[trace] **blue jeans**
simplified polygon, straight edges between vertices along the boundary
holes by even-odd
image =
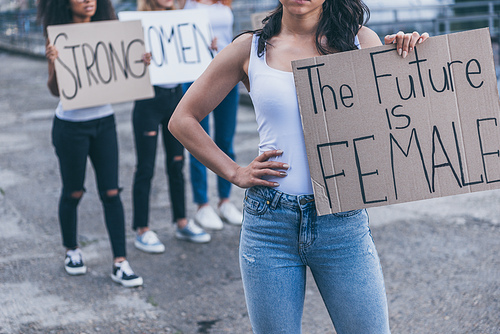
[[[214,123],[214,140],[218,147],[232,159],[234,160],[235,156],[233,148],[233,142],[236,126],[237,111],[239,99],[239,95],[238,86],[235,86],[221,103],[212,111]],[[190,174],[194,200],[195,204],[203,204],[208,203],[207,186],[207,171],[206,167],[190,154]],[[223,178],[217,176],[217,184],[218,194],[220,199],[229,198],[231,189],[231,183]],[[204,130],[209,134],[209,116],[206,116],[200,123]],[[185,92],[190,84],[184,84],[184,90]]]
[[[240,240],[240,266],[249,316],[254,332],[267,334],[282,333],[290,334],[301,333],[301,321],[305,296],[306,276],[306,266],[309,266],[336,330],[338,334],[383,334],[390,333],[388,318],[388,309],[383,276],[377,252],[374,245],[368,223],[368,217],[365,210],[357,210],[317,217],[313,195],[292,196],[267,187],[254,187],[247,190],[244,202],[244,217]]]

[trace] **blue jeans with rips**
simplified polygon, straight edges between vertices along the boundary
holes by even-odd
[[[313,195],[292,196],[267,187],[254,187],[247,190],[244,202],[244,217],[240,240],[240,266],[250,320],[255,333],[273,334],[278,333],[294,334],[301,333],[301,321],[305,296],[306,276],[306,267],[309,266],[335,328],[338,334],[385,334],[390,333],[386,293],[380,261],[370,232],[366,210],[357,210],[317,217]]]

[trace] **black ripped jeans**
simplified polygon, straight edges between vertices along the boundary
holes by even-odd
[[[151,183],[154,173],[158,133],[161,127],[162,139],[166,157],[165,166],[169,184],[169,192],[173,215],[173,222],[186,217],[185,210],[185,184],[183,172],[184,158],[184,147],[168,130],[168,123],[177,105],[182,97],[182,89],[180,85],[175,88],[162,88],[154,85],[155,98],[136,101],[133,110],[133,124],[137,161],[133,187],[133,229],[148,226],[149,214]]]
[[[77,206],[82,196],[75,197],[73,193],[84,192],[84,185],[87,161],[88,156],[94,168],[100,198],[104,209],[105,219],[114,257],[126,257],[124,211],[119,193],[114,196],[108,196],[108,190],[119,190],[118,183],[118,145],[114,114],[100,119],[80,122],[71,122],[54,118],[52,133],[52,141],[58,158],[62,182],[62,191],[59,203],[59,218],[64,247],[71,249],[78,247],[77,236]]]

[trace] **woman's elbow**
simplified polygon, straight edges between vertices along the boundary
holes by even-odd
[[[172,135],[178,139],[179,139],[178,136],[179,134],[177,130],[180,128],[179,124],[180,120],[179,122],[178,112],[174,112],[168,123],[168,129],[172,134]]]
[[[58,97],[60,96],[58,87],[57,83],[54,83],[53,79],[49,79],[47,82],[47,86],[49,90],[52,95]]]
[[[60,96],[59,91],[56,89],[54,89],[49,86],[49,90],[50,92],[53,96],[58,97]]]

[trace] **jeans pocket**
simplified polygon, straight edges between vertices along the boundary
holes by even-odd
[[[341,217],[350,217],[358,214],[364,209],[356,209],[358,210],[353,210],[342,212],[337,213],[333,213],[334,216]]]
[[[244,201],[244,210],[248,213],[252,215],[261,215],[266,212],[268,206],[264,201],[263,199],[258,200],[260,199],[253,198],[248,195],[246,195]]]

